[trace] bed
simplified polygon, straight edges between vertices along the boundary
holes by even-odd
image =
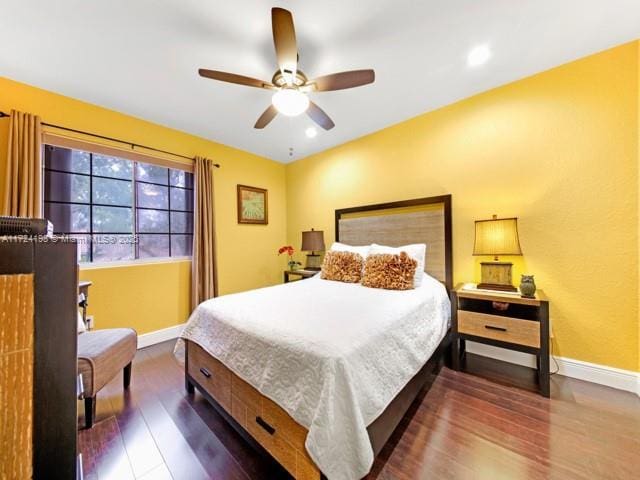
[[[321,279],[319,275],[307,280],[220,297],[204,302],[194,312],[175,351],[184,354],[186,389],[192,393],[196,387],[228,421],[252,443],[271,454],[295,479],[355,479],[363,477],[427,380],[439,367],[449,346],[450,306],[447,293],[451,288],[451,196],[442,196],[336,210],[336,240],[355,245],[375,243],[396,246],[412,243],[428,244],[424,278],[421,287],[406,291],[389,291]]]

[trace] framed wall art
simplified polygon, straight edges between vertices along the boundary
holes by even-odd
[[[264,225],[268,224],[268,193],[266,189],[241,185],[237,185],[237,207],[238,223],[243,224],[260,224]]]

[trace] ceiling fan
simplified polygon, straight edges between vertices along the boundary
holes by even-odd
[[[278,66],[279,67],[270,82],[231,73],[205,69],[199,69],[199,74],[203,77],[230,83],[271,90],[275,91],[272,97],[272,103],[262,114],[254,125],[255,129],[262,129],[270,123],[278,113],[288,116],[296,116],[305,112],[313,121],[326,130],[332,129],[336,125],[324,111],[308,98],[307,93],[315,91],[321,92],[347,89],[373,83],[376,75],[372,69],[348,71],[328,75],[309,80],[303,72],[298,69],[298,61],[299,57],[297,48],[293,17],[290,11],[276,7],[271,10],[273,36]]]

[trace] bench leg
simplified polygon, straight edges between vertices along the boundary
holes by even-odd
[[[92,397],[85,397],[84,401],[85,409],[85,427],[88,429],[92,428],[95,417],[96,407],[96,396]]]
[[[123,368],[123,383],[124,389],[128,389],[130,385],[131,378],[131,374],[132,364],[131,362]]]

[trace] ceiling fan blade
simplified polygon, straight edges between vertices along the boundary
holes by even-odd
[[[271,83],[257,79],[236,74],[219,71],[204,69],[199,69],[200,76],[207,78],[230,83],[253,87],[270,89],[275,88]]]
[[[271,9],[272,15],[272,27],[274,43],[278,65],[288,84],[292,86],[297,70],[298,52],[293,17],[290,11],[277,7]]]
[[[316,91],[332,91],[352,88],[368,84],[373,83],[375,79],[375,72],[371,69],[367,69],[363,70],[358,70],[342,72],[328,75],[317,78],[309,82],[311,84],[315,84]]]
[[[310,102],[309,106],[306,112],[309,117],[316,123],[324,129],[328,130],[332,129],[335,125],[329,116],[319,107],[313,102]]]
[[[275,117],[278,113],[276,108],[271,104],[262,114],[258,119],[254,126],[254,128],[258,129],[262,129],[268,125]]]

